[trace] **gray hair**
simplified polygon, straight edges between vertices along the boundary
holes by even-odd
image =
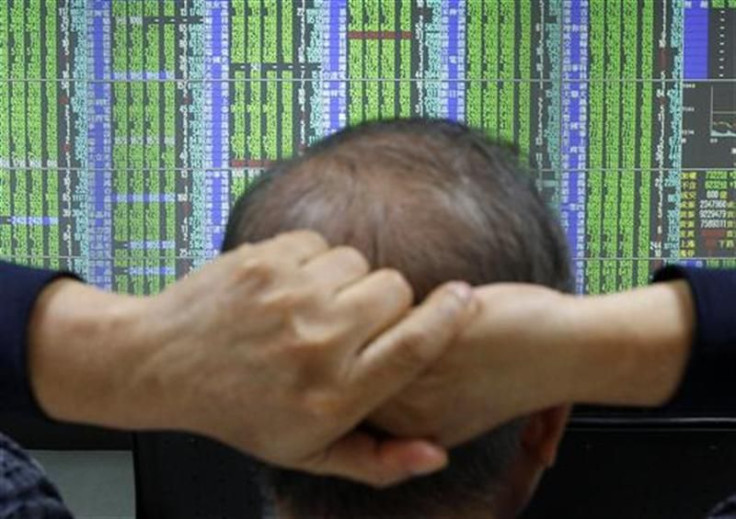
[[[539,195],[511,146],[491,141],[482,134],[452,121],[414,119],[366,123],[337,133],[305,151],[304,155],[279,163],[239,199],[231,213],[224,244],[225,250],[245,241],[258,241],[287,230],[310,228],[323,234],[332,245],[350,245],[361,251],[375,267],[397,268],[409,279],[418,302],[438,285],[449,280],[464,280],[476,286],[496,282],[531,282],[570,292],[572,283],[568,250],[560,226]],[[263,469],[264,490],[296,517],[345,518],[461,517],[470,508],[492,509],[493,493],[503,482],[503,473],[518,450],[522,422],[517,419],[451,451],[449,467],[441,473],[417,479],[393,488],[379,490],[337,478],[315,476],[269,467]]]

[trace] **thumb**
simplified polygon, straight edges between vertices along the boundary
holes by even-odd
[[[353,376],[353,383],[364,397],[359,403],[362,407],[356,405],[356,412],[368,412],[399,392],[445,352],[460,329],[478,306],[471,288],[466,283],[453,282],[444,285],[436,290],[404,320],[372,342],[360,353]]]
[[[341,477],[376,487],[387,487],[416,476],[427,475],[445,467],[447,463],[447,453],[444,448],[426,440],[393,438],[389,439],[379,439],[366,432],[355,431],[343,437],[305,463],[296,468],[315,473]]]

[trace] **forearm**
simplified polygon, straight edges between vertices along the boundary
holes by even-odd
[[[394,434],[435,436],[447,447],[463,442],[512,419],[554,406],[570,403],[609,405],[655,406],[666,402],[676,391],[688,360],[695,318],[690,290],[685,282],[677,281],[605,296],[577,297],[537,285],[525,284],[496,284],[477,288],[475,293],[481,307],[445,356],[399,396],[371,416],[371,422]]]
[[[574,364],[576,371],[572,376],[581,382],[572,386],[571,400],[590,404],[653,406],[664,404],[675,393],[684,373],[693,340],[695,317],[692,295],[686,281],[674,281],[650,286],[622,293],[577,299],[575,303],[576,320],[573,349],[582,361]]]
[[[108,293],[69,279],[52,282],[41,294],[34,307],[28,333],[28,364],[31,387],[40,406],[46,414],[54,419],[116,427],[129,427],[139,425],[140,418],[127,411],[134,408],[130,402],[123,402],[126,374],[135,364],[145,343],[139,335],[136,323],[141,310],[142,299]],[[138,401],[139,410],[143,411],[143,403]]]

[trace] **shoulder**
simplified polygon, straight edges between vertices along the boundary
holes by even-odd
[[[736,519],[736,495],[734,495],[729,498],[721,503],[713,509],[707,517],[707,519]]]
[[[10,517],[19,518],[44,517],[50,519],[71,519],[72,515],[65,506],[57,490],[48,478],[42,468],[30,455],[14,442],[0,433],[0,517]]]

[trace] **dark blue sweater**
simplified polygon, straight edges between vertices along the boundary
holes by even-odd
[[[736,390],[733,382],[736,375],[736,270],[710,270],[669,266],[657,272],[654,281],[664,281],[676,279],[686,279],[692,291],[696,312],[696,325],[694,341],[686,371],[677,393],[667,406],[667,411],[694,416],[736,416]]]
[[[0,261],[0,337],[0,411],[16,411],[38,415],[42,414],[32,394],[28,374],[26,353],[27,329],[34,303],[44,287],[53,280],[73,274],[32,269],[18,266]]]

